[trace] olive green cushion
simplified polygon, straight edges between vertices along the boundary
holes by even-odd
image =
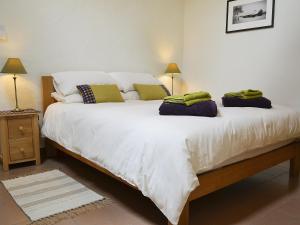
[[[135,89],[139,94],[141,100],[160,100],[164,99],[168,95],[164,89],[161,85],[152,85],[138,84],[134,84],[134,87]]]
[[[117,85],[92,85],[90,86],[96,100],[96,103],[111,102],[124,102],[124,100]]]

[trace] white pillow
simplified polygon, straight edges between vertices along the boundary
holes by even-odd
[[[56,101],[66,103],[68,104],[73,103],[83,103],[83,99],[81,95],[79,94],[74,94],[66,96],[60,95],[59,93],[55,92],[53,93],[51,93],[51,97],[53,97]]]
[[[128,91],[130,92],[122,93],[121,93],[124,100],[140,100],[140,99],[139,95],[137,91]]]
[[[76,86],[78,85],[82,85],[87,84],[87,85],[98,84],[116,84],[116,81],[108,74],[104,72],[96,71],[71,71],[69,72],[61,72],[52,74],[54,85],[56,92],[64,96],[70,95],[75,93],[79,93],[79,92]]]
[[[151,74],[143,73],[139,73],[119,72],[113,72],[115,73],[110,73],[110,74],[114,80],[116,80],[118,87],[119,85],[120,90],[124,92],[133,91],[135,90],[133,86],[133,84],[140,84],[161,85],[161,82],[152,75]]]

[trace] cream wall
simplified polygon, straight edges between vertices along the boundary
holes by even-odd
[[[0,0],[0,24],[5,26],[8,36],[8,42],[0,42],[0,67],[4,64],[7,57],[21,57],[29,74],[25,77],[20,77],[18,81],[20,103],[21,107],[41,107],[40,75],[53,72],[69,70],[90,70],[150,72],[157,75],[163,72],[167,63],[174,61],[181,64],[182,58],[183,32],[183,16],[184,2],[179,0],[60,0]],[[10,76],[0,76],[0,110],[14,107],[13,81]],[[165,77],[163,81],[169,81]]]
[[[21,107],[40,107],[41,103],[40,74],[69,70],[90,70],[151,72],[158,75],[163,72],[167,63],[174,61],[182,65],[184,84],[182,91],[203,89],[211,92],[218,100],[224,92],[246,88],[259,88],[276,103],[300,106],[300,65],[300,19],[297,10],[300,6],[300,2],[296,0],[276,0],[275,28],[255,31],[230,34],[225,34],[226,0],[72,0],[8,0],[0,0],[0,24],[5,26],[8,36],[8,42],[0,41],[0,67],[4,64],[7,57],[21,57],[29,73],[26,77],[20,77],[18,81],[19,96]],[[10,76],[0,76],[0,110],[14,107],[13,83]],[[169,82],[169,78],[163,77],[164,82]],[[181,91],[176,85],[176,92]]]
[[[224,92],[248,88],[257,88],[263,90],[266,96],[271,98],[276,103],[300,106],[300,13],[299,15],[300,4],[300,0],[276,0],[275,23],[275,28],[230,34],[225,34],[226,12],[226,0],[185,0],[184,44],[183,75],[185,82],[185,89],[192,90],[204,89],[210,91],[218,100],[222,96]]]

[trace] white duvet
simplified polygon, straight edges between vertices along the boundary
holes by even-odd
[[[173,224],[177,224],[182,210],[190,193],[199,185],[197,173],[211,169],[220,164],[245,152],[295,138],[300,136],[300,113],[288,108],[277,106],[270,110],[250,108],[227,108],[219,107],[220,115],[216,118],[190,117],[160,116],[158,111],[161,101],[144,102],[140,101],[134,101],[123,103],[109,103],[86,105],[78,103],[70,104],[56,103],[50,106],[45,114],[42,132],[45,136],[55,141],[66,148],[75,152],[107,169],[111,172],[137,187],[145,196],[149,197]]]

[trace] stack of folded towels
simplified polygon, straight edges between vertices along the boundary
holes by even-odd
[[[264,97],[262,92],[258,90],[254,90],[248,89],[250,90],[245,90],[238,92],[234,92],[226,93],[222,99],[222,100],[224,107],[248,107],[265,108],[269,109],[272,108],[272,104],[270,100]]]
[[[164,101],[159,110],[160,111],[160,115],[180,115],[195,116],[212,117],[216,117],[217,115],[217,106],[215,102],[211,100],[211,96],[209,93],[200,91],[200,92],[191,93],[183,95],[171,96],[164,98]]]

